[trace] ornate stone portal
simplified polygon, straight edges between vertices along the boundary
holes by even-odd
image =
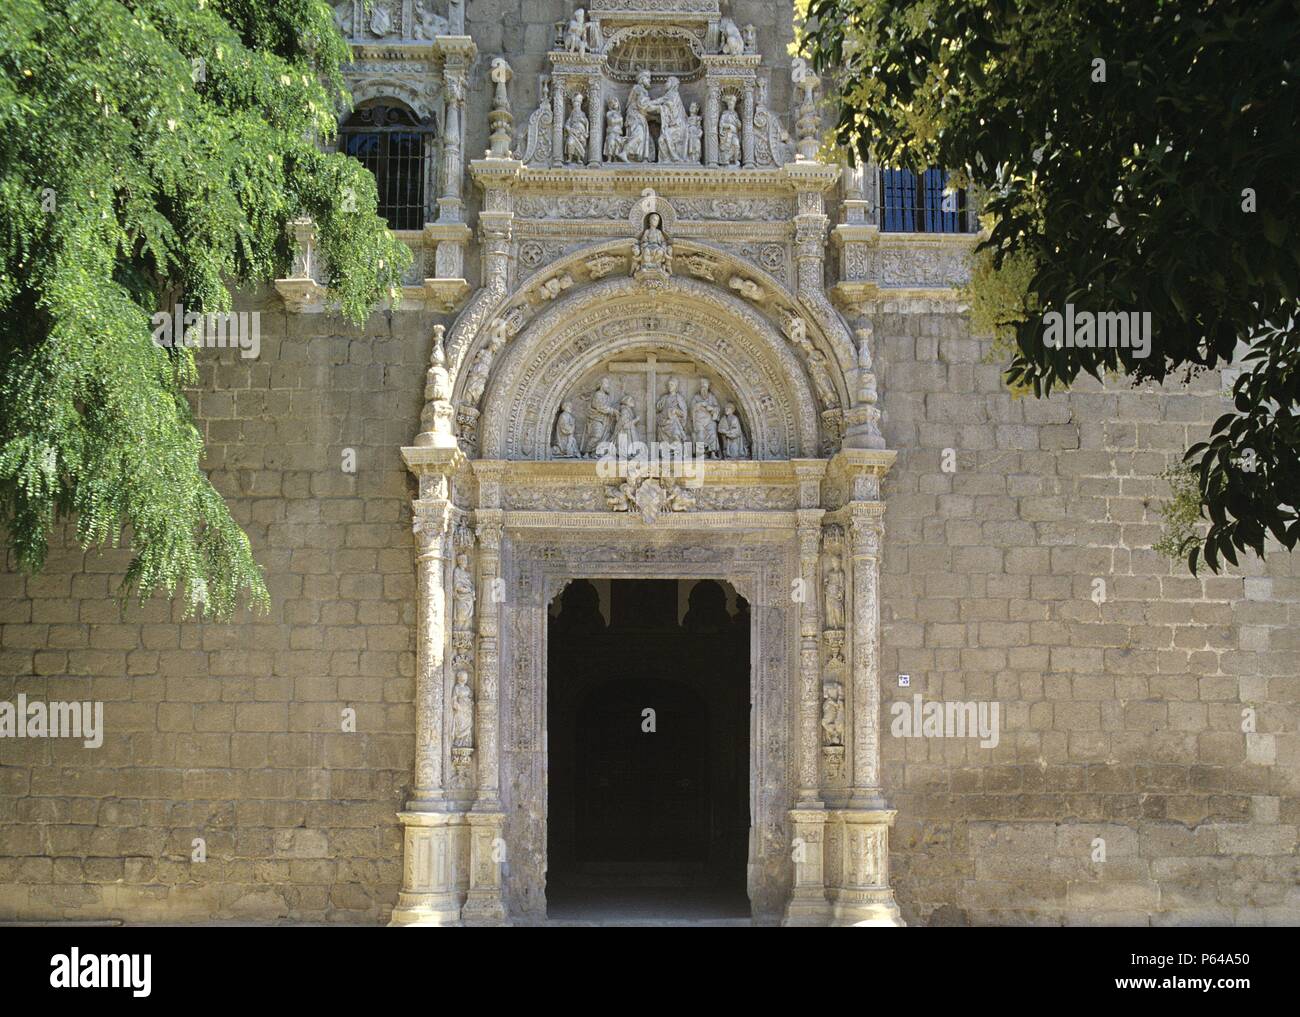
[[[829,223],[823,198],[840,174],[803,144],[798,159],[768,98],[770,81],[751,26],[736,26],[714,0],[597,0],[557,26],[550,66],[516,160],[503,136],[513,75],[500,59],[490,64],[492,146],[469,169],[481,192],[482,283],[446,335],[436,330],[420,434],[402,454],[420,484],[415,506],[418,594],[415,787],[404,811],[404,881],[393,924],[495,924],[541,922],[547,911],[547,605],[574,578],[725,579],[751,604],[751,688],[749,894],[756,921],[791,924],[899,924],[888,875],[888,831],[894,820],[879,783],[879,570],[883,535],[880,481],[894,460],[880,434],[867,319],[848,325],[824,290]],[[818,114],[815,78],[796,74],[798,135],[811,137]],[[678,459],[643,454],[649,445],[678,447]],[[610,461],[607,444],[621,437],[628,458]],[[699,458],[680,458],[687,441]]]

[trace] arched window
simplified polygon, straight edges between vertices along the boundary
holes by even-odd
[[[944,192],[948,179],[948,172],[931,167],[918,178],[912,171],[903,169],[882,169],[880,173],[880,193],[881,227],[884,231],[901,232],[958,233],[966,231],[966,208],[965,191],[959,190],[946,196]]]
[[[414,113],[403,105],[378,102],[359,107],[341,128],[340,150],[358,159],[375,176],[379,198],[378,211],[394,230],[421,230],[426,220],[426,194],[433,189],[429,185],[430,150],[433,134],[432,121],[419,121]]]

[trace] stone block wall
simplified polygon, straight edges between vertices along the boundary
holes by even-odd
[[[432,321],[414,313],[376,314],[362,330],[327,315],[287,315],[273,293],[261,308],[261,356],[241,361],[237,351],[199,350],[201,382],[194,401],[206,437],[209,474],[248,534],[272,595],[269,615],[240,614],[228,625],[181,620],[183,611],[161,601],[121,609],[114,596],[130,555],[123,551],[82,552],[63,537],[41,576],[0,573],[0,699],[103,700],[106,732],[101,748],[85,749],[79,741],[0,739],[0,918],[378,922],[391,910],[400,883],[401,841],[396,816],[409,786],[414,752],[414,564],[409,517],[413,485],[397,450],[411,439],[420,412]],[[355,709],[355,734],[342,731],[344,709]],[[356,473],[342,470],[344,449],[355,451]],[[206,862],[193,862],[195,837],[206,843]]]
[[[970,339],[967,323],[951,304],[915,301],[897,304],[876,323],[887,439],[901,454],[886,483],[886,547],[882,583],[882,738],[885,784],[900,815],[892,840],[895,885],[906,920],[921,924],[1204,924],[1300,922],[1300,866],[1295,853],[1300,810],[1300,736],[1295,733],[1300,686],[1300,560],[1280,552],[1227,573],[1192,575],[1150,550],[1161,534],[1159,474],[1226,409],[1219,374],[1147,392],[1118,379],[1104,386],[1090,380],[1049,401],[1012,398],[987,358],[991,342]],[[893,702],[998,701],[1003,729],[997,747],[981,748],[979,740],[893,737]],[[1246,708],[1255,711],[1256,733],[1241,730]]]

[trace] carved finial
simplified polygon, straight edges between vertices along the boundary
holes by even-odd
[[[490,136],[490,147],[485,154],[489,158],[507,159],[511,157],[510,144],[513,132],[513,118],[507,86],[513,76],[513,72],[508,62],[501,56],[492,59],[488,76],[495,86],[492,109],[489,114]]]

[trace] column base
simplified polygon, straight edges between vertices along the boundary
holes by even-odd
[[[400,892],[396,906],[391,915],[388,927],[455,927],[463,925],[460,919],[460,908],[453,902],[438,899],[443,895],[435,894],[414,893]]]
[[[404,830],[403,863],[403,884],[389,922],[390,927],[420,926],[451,927],[462,925],[461,907],[465,897],[464,873],[467,866],[468,847],[464,814],[442,811],[426,811],[409,809],[398,814]]]
[[[891,889],[885,888],[877,890],[863,890],[841,891],[832,909],[832,918],[830,924],[834,927],[906,927]]]
[[[503,901],[501,873],[501,861],[504,856],[504,841],[501,836],[505,817],[492,806],[482,811],[472,811],[465,816],[470,828],[469,892],[462,913],[462,922],[468,926],[503,926],[510,925]]]

